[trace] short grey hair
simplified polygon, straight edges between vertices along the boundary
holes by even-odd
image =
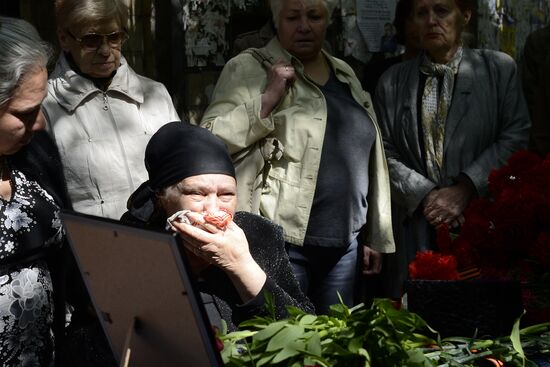
[[[160,189],[155,192],[156,196],[160,201],[161,204],[175,200],[179,199],[183,191],[183,179],[176,183]]]
[[[94,24],[99,22],[115,20],[123,29],[127,29],[129,16],[129,8],[124,0],[55,0],[55,13],[58,29],[80,28]]]
[[[0,108],[3,108],[11,99],[18,85],[28,72],[32,71],[38,68],[46,68],[50,59],[53,54],[51,46],[47,43],[43,41],[34,27],[26,21],[21,19],[0,16]]]
[[[159,221],[164,222],[169,213],[167,213],[165,207],[169,204],[176,202],[180,199],[183,192],[183,179],[181,181],[163,188],[158,189],[154,192],[153,201],[153,212],[152,217],[154,222]]]
[[[271,0],[270,5],[273,21],[275,28],[278,28],[279,17],[283,4],[283,2],[288,0]],[[319,2],[326,8],[327,12],[327,17],[330,24],[331,17],[337,3],[337,0],[302,0],[309,4]]]

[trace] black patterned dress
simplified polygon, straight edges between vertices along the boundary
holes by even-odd
[[[30,180],[21,172],[15,169],[12,172],[12,198],[8,201],[0,199],[0,366],[50,366],[53,362],[53,289],[49,270],[44,255],[47,248],[59,248],[63,234],[61,223],[58,216],[59,209],[54,200],[37,182]]]

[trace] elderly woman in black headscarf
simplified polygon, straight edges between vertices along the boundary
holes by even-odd
[[[299,285],[292,272],[286,252],[281,228],[262,217],[245,212],[235,212],[237,202],[235,172],[231,159],[224,143],[205,129],[179,122],[173,122],[162,127],[150,140],[145,153],[145,164],[150,178],[133,193],[128,202],[128,212],[122,217],[123,221],[137,223],[153,228],[161,229],[167,227],[178,232],[181,236],[194,273],[198,276],[199,286],[211,323],[220,327],[222,319],[226,321],[230,330],[243,321],[253,316],[266,314],[266,293],[272,294],[277,318],[286,316],[286,305],[298,307],[307,312],[313,312],[313,306],[300,290]]]

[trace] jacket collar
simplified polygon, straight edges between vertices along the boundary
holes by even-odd
[[[50,92],[60,105],[70,112],[72,112],[89,96],[96,93],[103,93],[100,89],[96,87],[92,81],[74,71],[70,66],[68,61],[62,52],[59,58],[55,68],[48,82],[49,86]],[[129,66],[125,58],[121,56],[121,64],[111,82],[106,92],[107,93],[113,92],[120,93],[140,104],[144,102],[144,94],[142,86],[138,76]]]

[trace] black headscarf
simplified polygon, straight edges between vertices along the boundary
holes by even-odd
[[[143,221],[147,221],[152,216],[155,209],[154,202],[155,192],[175,184],[188,177],[204,174],[224,174],[235,178],[235,172],[233,164],[225,143],[206,129],[183,122],[169,122],[160,128],[151,138],[145,150],[145,166],[149,175],[149,180],[143,183],[130,197],[127,204],[128,209],[131,215]]]
[[[155,191],[172,185],[188,177],[203,174],[223,174],[235,177],[234,167],[224,142],[207,130],[187,123],[175,122],[170,122],[159,129],[152,137],[145,150],[145,165],[149,175],[149,186]]]

